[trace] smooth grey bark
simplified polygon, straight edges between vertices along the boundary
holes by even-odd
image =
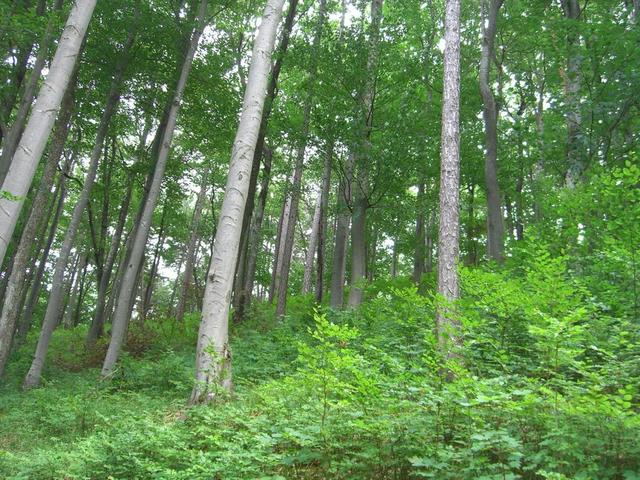
[[[352,262],[348,305],[353,308],[359,306],[363,299],[363,292],[361,284],[366,275],[366,216],[369,205],[369,168],[374,107],[376,79],[379,52],[380,26],[382,19],[383,0],[371,0],[371,22],[368,43],[367,75],[362,98],[362,131],[360,141],[360,149],[357,153],[356,162],[357,166],[355,196],[352,214],[351,238],[352,252],[351,258]]]
[[[255,242],[255,238],[251,238],[251,227],[255,204],[255,197],[261,161],[267,150],[265,144],[269,121],[275,100],[278,93],[278,80],[289,44],[290,37],[297,11],[298,0],[290,0],[288,12],[284,21],[280,42],[274,54],[276,60],[272,68],[267,89],[267,95],[261,121],[259,134],[253,157],[252,166],[248,196],[244,214],[241,241],[241,253],[236,271],[236,282],[234,286],[234,322],[242,321],[246,307],[250,301],[251,291],[246,289],[248,284],[253,283],[253,279],[249,280],[250,245]],[[268,190],[268,181],[266,185]]]
[[[445,303],[452,302],[459,298],[459,287],[457,270],[459,251],[459,215],[460,147],[460,0],[447,0],[445,8],[445,38],[441,147],[440,200],[440,212],[438,238],[438,272],[437,293]],[[440,304],[436,312],[436,329],[438,340],[442,353],[448,357],[455,357],[455,348],[461,346],[460,327],[459,321],[451,312],[449,304]]]
[[[350,152],[344,173],[341,177],[337,194],[337,203],[336,222],[332,270],[330,294],[330,304],[332,308],[337,309],[342,308],[344,301],[344,290],[347,250],[347,244],[351,217],[349,209],[349,204],[351,201],[351,185],[353,182],[352,176],[354,164],[354,157]]]
[[[328,226],[328,208],[331,180],[331,174],[335,142],[332,140],[328,142],[327,149],[325,153],[325,157],[322,180],[319,229],[317,247],[317,264],[316,287],[316,292],[315,297],[318,304],[322,303],[324,291],[325,248]]]
[[[115,69],[106,101],[104,110],[97,130],[93,148],[90,156],[88,168],[78,200],[74,207],[69,224],[65,232],[62,246],[56,262],[54,273],[52,277],[52,285],[40,336],[32,364],[25,378],[23,386],[28,389],[39,385],[40,379],[52,333],[56,326],[56,314],[59,310],[63,300],[62,282],[70,253],[73,246],[84,214],[88,204],[95,180],[104,142],[107,135],[111,120],[118,107],[120,96],[120,91],[129,57],[129,52],[135,40],[135,26],[129,33]]]
[[[1,188],[0,205],[0,264],[2,264],[7,248],[12,236],[23,204],[33,179],[37,167],[45,147],[70,79],[90,20],[97,0],[77,0],[72,9],[64,29],[46,79],[42,86],[26,127]]]
[[[398,269],[398,240],[393,238],[392,259],[390,269],[390,274],[392,278],[396,278],[397,277]]]
[[[62,155],[69,131],[70,122],[73,110],[75,87],[70,87],[65,94],[46,165],[27,220],[13,258],[11,273],[8,279],[7,286],[2,304],[2,312],[0,318],[0,376],[2,375],[11,347],[11,342],[20,311],[20,298],[23,297],[23,292],[26,288],[25,281],[27,269],[37,230],[46,218],[47,209],[46,205],[51,197],[50,192],[54,182],[58,163]],[[63,179],[58,191],[64,192]],[[47,254],[50,247],[46,248]]]
[[[568,49],[567,68],[564,76],[565,88],[565,99],[567,110],[565,115],[567,131],[567,168],[565,178],[565,185],[569,188],[574,188],[580,180],[586,168],[585,159],[585,154],[581,137],[582,133],[582,119],[580,105],[580,92],[582,81],[581,67],[583,62],[579,52],[580,36],[574,31],[581,15],[581,9],[579,0],[561,0],[562,7],[565,17],[570,23],[567,37]]]
[[[483,102],[483,116],[485,131],[485,158],[484,171],[487,196],[487,251],[489,258],[498,262],[503,262],[504,238],[504,227],[501,203],[501,197],[498,179],[498,167],[497,163],[498,147],[497,129],[498,107],[490,83],[490,67],[494,54],[494,46],[499,12],[504,0],[483,0],[482,31],[483,37],[479,76],[480,89]]]
[[[102,368],[102,377],[111,375],[117,361],[125,335],[131,313],[130,293],[134,290],[150,229],[154,210],[160,194],[162,181],[169,155],[172,140],[183,96],[197,47],[205,25],[208,1],[200,0],[196,23],[182,67],[167,119],[165,130],[159,145],[158,155],[152,180],[144,207],[135,234],[132,251],[120,285],[112,324],[111,339]]]
[[[295,229],[298,218],[298,210],[301,193],[301,186],[304,162],[308,142],[312,110],[314,101],[314,93],[318,67],[319,50],[322,38],[326,12],[326,0],[320,0],[317,19],[311,49],[311,61],[307,75],[307,89],[303,109],[303,121],[300,144],[298,145],[290,198],[291,203],[286,224],[287,228],[282,231],[285,233],[280,278],[277,292],[278,298],[276,309],[276,315],[281,316],[285,314],[288,289],[288,282],[295,235]]]
[[[18,142],[24,130],[32,103],[36,92],[38,81],[47,58],[50,45],[53,38],[53,34],[55,23],[55,15],[52,14],[47,24],[40,47],[28,80],[25,86],[15,118],[14,122],[11,127],[7,130],[2,143],[2,152],[0,156],[0,185],[2,185],[17,147]],[[55,12],[59,11],[62,6],[62,0],[56,0],[54,7]]]
[[[250,173],[264,106],[269,72],[277,29],[281,19],[284,0],[268,0],[266,4],[254,46],[241,115],[232,151],[229,172],[206,283],[202,309],[202,319],[199,330],[196,357],[195,385],[190,400],[191,404],[208,402],[215,396],[218,389],[230,390],[232,385],[230,368],[231,358],[228,340],[228,325],[231,293],[240,240],[243,215],[249,187]]]
[[[317,253],[318,238],[320,231],[321,225],[322,193],[321,191],[316,200],[316,204],[314,210],[314,214],[312,220],[312,225],[305,261],[305,265],[303,277],[302,293],[310,293],[312,285],[314,261]]]
[[[120,208],[118,220],[115,229],[99,280],[96,304],[94,313],[85,343],[87,348],[92,348],[103,332],[105,318],[108,286],[111,278],[114,264],[119,250],[132,196],[133,184],[133,175],[129,174],[126,193]]]
[[[182,322],[185,314],[188,289],[192,279],[197,250],[196,248],[200,239],[199,228],[202,216],[202,213],[207,192],[207,186],[209,174],[209,169],[205,167],[200,183],[200,189],[196,201],[190,227],[190,238],[187,246],[184,272],[181,283],[178,304],[176,308],[176,321]]]

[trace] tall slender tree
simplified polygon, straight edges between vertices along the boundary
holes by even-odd
[[[249,187],[251,165],[256,145],[265,99],[269,71],[277,29],[281,19],[284,0],[267,0],[257,36],[255,40],[241,115],[232,151],[229,172],[206,283],[196,355],[196,382],[190,399],[191,403],[209,402],[215,395],[218,388],[230,389],[232,385],[230,368],[231,358],[228,340],[228,322],[230,299],[239,247],[243,215]]]

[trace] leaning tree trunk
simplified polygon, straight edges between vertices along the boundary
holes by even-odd
[[[40,90],[37,100],[1,188],[0,205],[0,264],[2,264],[22,207],[46,144],[66,89],[73,72],[77,57],[97,0],[77,0],[71,11],[46,79]]]
[[[479,74],[480,89],[483,101],[483,116],[485,128],[485,180],[487,195],[487,250],[489,258],[498,262],[503,262],[504,236],[504,228],[497,168],[497,154],[498,144],[497,131],[498,109],[495,98],[490,86],[490,66],[494,56],[494,46],[499,10],[504,0],[483,0],[483,32],[482,51]]]
[[[17,147],[18,142],[24,130],[30,108],[34,99],[38,82],[47,58],[50,44],[53,38],[54,27],[56,23],[54,14],[52,14],[48,22],[34,65],[24,89],[23,93],[14,122],[7,132],[2,144],[2,153],[0,156],[0,184],[1,186],[7,173],[13,156]],[[54,7],[55,12],[59,11],[62,6],[62,0],[56,0]]]
[[[163,207],[162,213],[156,246],[152,260],[147,285],[144,290],[144,294],[142,300],[142,306],[140,318],[140,322],[143,323],[146,321],[149,311],[151,307],[153,290],[155,285],[160,259],[165,240],[165,225],[166,203]]]
[[[118,107],[120,96],[120,91],[129,57],[129,52],[135,40],[135,26],[129,34],[114,73],[104,110],[97,130],[96,137],[84,183],[67,228],[52,279],[52,284],[41,333],[31,367],[25,378],[24,387],[31,388],[39,385],[41,374],[52,333],[56,326],[56,316],[63,300],[62,281],[68,261],[81,221],[90,199],[90,195],[93,187],[103,146],[112,118]]]
[[[41,255],[40,260],[31,288],[24,312],[18,324],[16,335],[17,342],[22,342],[26,336],[32,324],[34,310],[37,305],[44,276],[47,260],[54,240],[56,235],[58,223],[63,210],[66,193],[66,176],[61,174],[57,190],[58,199],[55,211],[49,227],[49,231],[44,250]],[[72,163],[68,161],[65,167],[65,171],[68,171]]]
[[[187,247],[184,272],[181,283],[178,304],[176,308],[176,322],[182,322],[185,313],[188,289],[193,275],[193,270],[196,258],[197,248],[199,237],[199,228],[201,220],[204,203],[206,198],[208,177],[209,177],[209,169],[205,168],[203,172],[199,190],[190,227],[190,238]]]
[[[374,107],[376,78],[379,52],[380,26],[382,18],[383,0],[371,0],[371,17],[370,34],[368,42],[367,77],[363,93],[362,107],[362,128],[360,150],[356,161],[357,167],[355,195],[352,216],[352,248],[351,287],[349,292],[348,305],[353,308],[362,304],[363,294],[361,283],[365,278],[366,272],[366,216],[369,205],[369,168]]]
[[[440,193],[440,213],[438,239],[438,278],[437,291],[446,303],[454,301],[459,297],[459,288],[457,271],[459,251],[459,188],[460,164],[460,0],[447,0],[445,15],[444,84],[442,114]],[[447,305],[439,305],[436,314],[436,330],[439,344],[443,354],[448,357],[455,356],[455,347],[461,347],[460,324]]]
[[[0,376],[2,375],[10,350],[16,322],[20,313],[20,299],[25,288],[25,276],[30,258],[34,239],[39,226],[44,221],[47,210],[46,205],[50,198],[50,193],[56,174],[56,170],[68,136],[70,122],[73,110],[75,89],[72,85],[67,91],[62,102],[62,110],[56,126],[48,159],[26,223],[13,258],[11,273],[8,280],[0,318]],[[62,179],[59,189],[62,199],[64,188]]]
[[[302,174],[310,127],[311,115],[314,99],[314,91],[317,74],[319,53],[326,13],[326,0],[320,0],[317,19],[311,51],[312,58],[308,73],[306,98],[303,110],[303,122],[301,140],[298,148],[290,198],[291,202],[286,230],[282,230],[285,234],[280,278],[278,290],[278,299],[276,309],[276,315],[281,316],[285,314],[288,288],[288,281],[296,227],[298,215],[298,207],[301,195]]]
[[[75,271],[75,277],[73,282],[63,320],[63,325],[65,329],[72,328],[75,324],[74,319],[77,306],[81,293],[81,285],[83,284],[86,273],[87,263],[87,253],[81,253]]]
[[[111,339],[102,370],[102,376],[109,376],[113,371],[123,343],[131,312],[130,294],[134,289],[144,251],[148,237],[154,211],[159,195],[179,111],[196,50],[205,25],[208,0],[201,0],[199,7],[196,26],[193,31],[188,50],[185,56],[180,75],[167,119],[167,124],[159,148],[155,170],[149,191],[133,242],[133,248],[119,290],[112,324]]]
[[[272,154],[270,149],[266,149],[264,155],[264,163],[262,173],[261,187],[254,215],[252,219],[247,256],[247,260],[246,283],[244,289],[245,293],[244,302],[239,304],[239,311],[236,317],[236,320],[242,319],[245,312],[250,304],[254,287],[258,253],[261,243],[261,232],[271,176],[271,172]]]
[[[232,152],[229,173],[214,243],[214,248],[207,277],[197,346],[195,384],[190,400],[191,404],[206,402],[212,399],[219,386],[229,391],[231,387],[230,366],[231,360],[228,339],[228,321],[231,293],[240,240],[242,221],[249,185],[251,164],[259,131],[261,116],[264,105],[270,64],[278,25],[281,18],[284,0],[268,0],[254,46],[240,120]]]
[[[245,288],[249,283],[253,284],[253,279],[249,280],[250,245],[256,240],[251,237],[251,227],[255,204],[255,196],[261,161],[266,150],[265,144],[269,121],[275,99],[278,93],[278,81],[284,58],[288,49],[290,37],[297,11],[298,0],[290,0],[288,12],[284,22],[281,39],[277,49],[274,55],[276,60],[272,69],[267,89],[267,95],[263,112],[256,146],[253,157],[249,191],[243,219],[241,242],[241,252],[236,274],[236,285],[234,289],[234,321],[238,322],[243,319],[245,308],[250,300],[251,291]],[[268,190],[268,181],[266,185]]]
[[[126,193],[121,206],[118,219],[108,252],[104,263],[99,281],[95,310],[86,340],[86,344],[87,348],[92,348],[103,332],[108,285],[112,275],[112,271],[122,239],[122,235],[126,221],[132,196],[133,182],[133,174],[130,174],[127,185]]]

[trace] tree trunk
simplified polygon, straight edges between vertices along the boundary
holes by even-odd
[[[86,348],[92,348],[103,332],[108,285],[112,275],[112,271],[122,239],[122,235],[126,221],[132,196],[133,184],[133,176],[130,172],[128,181],[126,193],[121,206],[118,219],[108,252],[100,274],[95,310],[89,330],[87,334],[86,343]]]
[[[298,0],[290,0],[288,12],[283,27],[280,43],[274,55],[276,59],[271,73],[267,90],[267,95],[261,121],[256,147],[253,157],[250,181],[246,207],[244,212],[241,239],[241,252],[236,270],[236,283],[234,287],[234,321],[238,322],[242,320],[246,306],[248,302],[247,297],[252,293],[245,288],[249,282],[248,278],[249,246],[251,242],[250,235],[250,229],[255,203],[255,196],[260,166],[265,150],[265,141],[274,101],[278,92],[277,85],[285,55],[288,49],[291,31],[293,27],[295,17],[297,12]]]
[[[185,314],[188,289],[193,275],[193,269],[196,258],[196,249],[200,237],[199,230],[204,202],[206,198],[209,169],[206,167],[202,175],[199,193],[198,194],[190,227],[190,237],[186,252],[185,269],[182,279],[178,303],[176,310],[176,322],[182,322]]]
[[[316,248],[319,241],[318,237],[320,232],[321,226],[322,191],[317,198],[312,221],[312,227],[307,250],[303,280],[302,293],[306,294],[311,291],[314,262],[316,254]]]
[[[211,401],[218,387],[231,390],[231,359],[228,341],[228,320],[234,272],[237,260],[243,217],[249,186],[251,166],[264,105],[270,64],[277,30],[281,18],[284,0],[268,0],[254,45],[242,110],[232,152],[228,177],[207,278],[202,310],[202,319],[198,335],[196,362],[195,384],[190,400],[192,404]]]
[[[581,139],[581,125],[580,92],[582,80],[581,70],[582,60],[579,51],[579,35],[575,32],[581,13],[580,0],[562,0],[562,5],[565,17],[572,24],[569,26],[570,32],[567,36],[568,50],[567,69],[564,80],[565,84],[565,100],[567,107],[567,111],[565,115],[567,130],[567,169],[565,177],[565,183],[568,188],[574,188],[581,178],[586,168],[584,154],[584,150]]]
[[[416,284],[420,283],[424,269],[425,232],[424,200],[425,192],[425,186],[423,181],[418,185],[417,208],[418,212],[416,222],[416,232],[414,256],[413,280]]]
[[[354,203],[351,225],[351,243],[352,247],[351,256],[352,261],[351,272],[351,280],[348,301],[348,305],[353,308],[358,306],[362,303],[363,297],[363,292],[361,283],[366,277],[366,225],[367,199],[361,195]]]
[[[353,210],[352,227],[352,254],[351,285],[348,302],[350,307],[356,307],[360,305],[363,299],[363,292],[360,285],[366,274],[366,215],[369,204],[369,177],[368,172],[369,168],[371,144],[371,134],[373,126],[374,101],[378,59],[379,51],[380,25],[382,17],[383,0],[371,0],[371,21],[368,45],[367,76],[362,98],[362,129],[360,150],[357,157],[356,193]]]
[[[97,130],[95,142],[92,150],[84,183],[64,236],[64,240],[56,263],[52,281],[52,285],[41,333],[31,367],[24,380],[24,389],[39,386],[41,374],[52,333],[56,326],[55,317],[63,300],[62,281],[70,253],[83,216],[89,202],[96,175],[104,141],[107,135],[111,120],[118,107],[120,96],[120,91],[129,57],[129,52],[134,42],[136,21],[128,36],[116,66],[103,113]]]
[[[333,155],[335,142],[331,140],[325,153],[325,160],[322,179],[321,200],[321,206],[318,237],[317,254],[317,263],[316,302],[322,304],[324,289],[324,275],[325,247],[327,234],[328,224],[327,218],[329,197],[331,181],[331,175]]]
[[[102,377],[108,376],[113,372],[125,335],[131,312],[130,294],[134,289],[140,266],[140,261],[143,257],[154,210],[160,194],[162,180],[166,166],[177,119],[187,81],[200,38],[205,25],[207,9],[207,0],[201,0],[198,12],[197,23],[192,33],[190,44],[184,60],[167,120],[165,132],[159,145],[158,156],[153,177],[149,191],[133,242],[133,248],[118,293],[112,326],[111,339],[102,370]]]
[[[487,249],[489,258],[498,262],[503,262],[504,236],[504,228],[497,168],[497,152],[498,144],[497,131],[498,109],[490,84],[490,67],[494,54],[494,46],[499,10],[504,0],[483,0],[483,31],[482,50],[479,75],[480,87],[483,103],[483,116],[485,128],[485,180],[487,195]]]
[[[165,240],[165,229],[166,207],[166,202],[163,207],[157,241],[151,265],[148,282],[144,292],[141,315],[141,323],[145,322],[152,304],[152,296],[161,257],[161,253],[163,249]]]
[[[23,341],[32,325],[33,316],[33,312],[37,305],[41,288],[47,261],[57,230],[59,220],[63,210],[66,193],[66,176],[61,174],[58,186],[58,196],[56,208],[53,218],[49,227],[49,233],[33,282],[27,303],[23,314],[19,322],[16,335],[19,342]],[[71,162],[67,162],[65,166],[65,172],[71,166]]]
[[[19,300],[25,287],[25,276],[33,245],[39,225],[43,223],[47,210],[46,205],[50,198],[50,191],[55,179],[56,171],[60,159],[68,136],[70,122],[73,111],[75,86],[71,86],[67,91],[62,102],[62,108],[54,134],[49,156],[36,194],[18,245],[14,254],[11,271],[7,284],[7,289],[5,293],[0,320],[0,376],[2,375],[11,347],[11,342],[17,320],[20,313]],[[58,188],[61,202],[64,196],[64,177],[62,177]],[[48,246],[45,250],[47,255],[54,237],[49,237]],[[31,290],[39,294],[39,288],[34,288],[38,281]],[[57,220],[60,212],[57,212],[54,223],[57,227]],[[41,266],[43,269],[46,259],[45,255]],[[41,278],[41,274],[36,275],[35,279]]]
[[[470,183],[467,188],[468,193],[467,206],[466,238],[467,242],[467,253],[465,263],[468,266],[477,265],[478,257],[477,246],[475,236],[476,231],[475,224],[475,183]]]
[[[287,223],[290,217],[291,199],[287,191],[285,193],[284,202],[277,230],[274,257],[274,264],[272,276],[272,280],[269,293],[269,302],[272,303],[279,291],[280,281],[282,274],[282,265],[284,253],[284,244],[288,227]]]
[[[446,303],[454,301],[459,298],[459,289],[457,269],[459,250],[459,187],[460,163],[460,0],[446,0],[445,15],[444,85],[442,111],[441,163],[440,186],[440,214],[438,240],[438,293]],[[436,328],[439,344],[443,354],[448,357],[455,357],[455,348],[461,346],[460,327],[459,321],[452,313],[448,304],[438,306],[436,314]]]
[[[276,315],[281,316],[285,314],[288,288],[288,282],[295,235],[295,229],[298,217],[298,208],[301,195],[301,183],[305,156],[309,135],[311,115],[314,99],[314,92],[317,74],[319,53],[326,13],[326,0],[319,0],[318,13],[311,50],[311,59],[307,79],[307,89],[303,111],[303,122],[300,143],[298,147],[291,191],[291,203],[288,220],[286,224],[283,255],[281,269],[281,274],[278,291],[278,300],[276,308]]]
[[[73,328],[75,325],[74,319],[79,298],[81,291],[81,285],[83,284],[86,273],[87,261],[87,253],[80,253],[78,263],[75,269],[75,277],[72,283],[69,298],[62,323],[65,329]]]
[[[347,244],[350,220],[349,204],[351,200],[351,194],[352,176],[354,160],[353,154],[349,154],[349,156],[343,177],[341,177],[337,195],[337,214],[336,222],[332,271],[330,297],[330,303],[331,307],[337,309],[342,308],[344,300],[344,290],[347,249]]]
[[[267,149],[264,155],[264,161],[260,192],[256,209],[252,220],[247,257],[247,263],[246,282],[244,290],[246,292],[243,303],[239,304],[240,311],[238,313],[236,320],[242,319],[246,310],[249,307],[254,286],[257,263],[258,252],[261,245],[261,232],[271,176],[272,155],[271,150]]]
[[[0,264],[2,264],[22,207],[46,144],[66,89],[73,72],[83,39],[97,0],[77,0],[72,9],[62,35],[54,58],[52,62],[46,79],[40,90],[38,97],[7,174],[2,185],[2,195],[0,199]]]
[[[13,125],[8,130],[2,142],[2,153],[0,156],[0,184],[1,186],[8,171],[10,164],[27,121],[29,111],[34,99],[38,82],[48,54],[50,44],[53,38],[53,33],[56,22],[56,15],[52,14],[49,19],[33,68],[27,81]],[[56,13],[62,8],[62,0],[56,0],[54,7]]]

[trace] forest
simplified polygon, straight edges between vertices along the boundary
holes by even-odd
[[[640,480],[640,0],[0,0],[0,479],[220,479]]]

